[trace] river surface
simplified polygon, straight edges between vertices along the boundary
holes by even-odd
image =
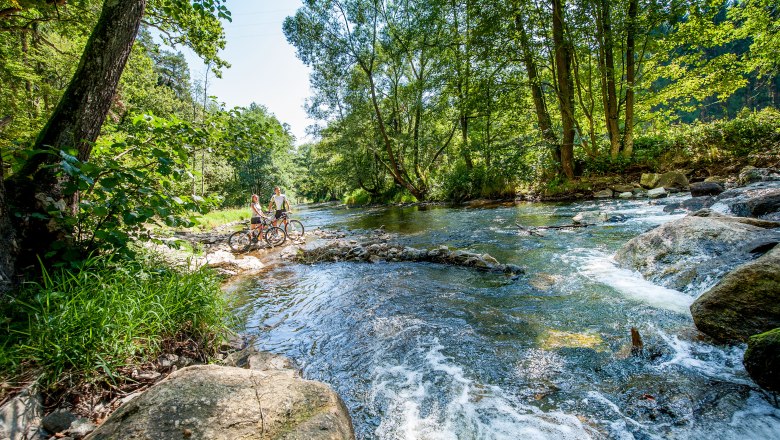
[[[745,347],[716,346],[703,341],[696,331],[687,307],[707,286],[686,294],[647,282],[637,273],[617,267],[611,257],[624,242],[647,230],[683,215],[663,213],[663,206],[641,201],[612,201],[569,204],[526,203],[486,208],[406,207],[359,209],[303,208],[296,214],[308,228],[370,230],[381,227],[404,245],[426,248],[442,246],[490,254],[503,263],[521,264],[528,272],[514,279],[504,275],[429,263],[393,262],[376,263],[340,262],[278,266],[240,285],[236,308],[247,332],[258,335],[257,348],[289,356],[297,362],[306,378],[327,382],[340,394],[349,408],[358,439],[703,439],[780,439],[780,409],[748,377],[741,362]],[[568,224],[575,214],[585,211],[605,211],[616,221],[585,228],[546,231],[543,236],[521,234],[516,224],[535,226]],[[644,340],[644,356],[630,356],[630,327],[637,327]]]

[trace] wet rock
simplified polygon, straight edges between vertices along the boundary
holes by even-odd
[[[612,198],[613,196],[613,191],[610,189],[603,189],[605,190],[598,191],[593,194],[594,199],[595,198]]]
[[[694,301],[690,309],[697,328],[701,331],[719,342],[746,342],[750,336],[780,327],[780,246],[775,246],[763,256],[738,267],[726,275],[720,282]]]
[[[640,180],[640,185],[644,188],[649,189],[656,188],[657,184],[660,179],[660,175],[656,173],[642,173]]]
[[[618,196],[619,198],[624,199],[628,199],[633,198],[634,195],[633,192],[629,191],[625,192],[621,192]]]
[[[668,197],[668,193],[664,187],[658,187],[660,188],[655,188],[650,190],[647,192],[647,196],[652,199]]]
[[[15,397],[11,399],[0,407],[0,439],[21,440],[36,438],[36,433],[40,424],[43,411],[43,407],[40,396],[36,393],[32,387],[28,387]]]
[[[694,292],[713,285],[725,274],[739,265],[756,258],[760,253],[753,252],[759,247],[774,243],[780,242],[780,230],[770,229],[780,227],[780,223],[769,222],[756,219],[723,216],[708,210],[703,210],[680,219],[674,220],[636,237],[625,244],[616,254],[615,258],[620,265],[640,272],[648,279],[661,285],[683,291]]]
[[[744,355],[743,362],[747,371],[757,384],[766,389],[775,392],[780,392],[780,328],[776,328],[767,332],[751,336],[748,341],[748,347]]]
[[[586,211],[576,214],[572,219],[572,221],[577,224],[592,224],[605,222],[609,219],[609,215],[607,212],[595,211]]]
[[[685,210],[689,212],[695,212],[705,208],[711,207],[714,202],[714,197],[705,196],[703,197],[694,197],[680,202],[667,204],[662,211],[667,212],[673,212],[678,209]]]
[[[721,184],[714,182],[700,182],[690,184],[691,197],[708,196],[712,196],[717,195],[723,192],[725,190]]]
[[[759,182],[744,187],[736,188],[725,191],[717,197],[713,208],[717,207],[720,211],[743,217],[757,217],[772,220],[780,220],[777,216],[780,216],[780,182]]]
[[[121,440],[144,438],[192,438],[207,439],[268,438],[303,439],[354,439],[354,433],[349,415],[342,401],[330,387],[322,383],[301,379],[293,370],[266,370],[262,371],[209,365],[200,365],[178,370],[117,410],[95,431],[86,438],[92,440],[116,439]]]
[[[663,187],[668,189],[671,188],[676,188],[682,190],[689,188],[689,183],[684,173],[675,171],[673,172],[668,172],[661,175],[656,183],[655,188]]]
[[[758,168],[751,166],[746,166],[740,171],[738,179],[739,184],[746,185],[757,182],[775,181],[780,180],[780,174],[777,169],[769,168]]]

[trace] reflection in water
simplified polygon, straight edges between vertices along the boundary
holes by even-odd
[[[302,366],[305,377],[330,383],[344,399],[351,412],[359,439],[672,438],[780,438],[780,413],[746,376],[741,363],[742,347],[725,349],[698,341],[687,308],[693,297],[648,283],[633,272],[617,268],[609,257],[622,243],[645,230],[674,218],[663,213],[661,206],[638,202],[609,201],[578,204],[527,204],[484,209],[430,207],[424,211],[414,207],[366,210],[318,209],[301,213],[307,227],[370,229],[382,226],[402,244],[427,248],[443,245],[494,255],[501,261],[526,266],[529,274],[516,280],[500,275],[426,263],[335,263],[278,267],[244,287],[238,311],[250,332],[258,332],[259,348],[291,356]],[[573,215],[582,210],[609,211],[625,221],[568,231],[552,231],[541,237],[518,236],[515,223],[532,226],[568,223]],[[629,329],[637,326],[645,341],[645,358],[630,357]]]

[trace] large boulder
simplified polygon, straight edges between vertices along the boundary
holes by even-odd
[[[656,188],[657,184],[660,179],[660,174],[654,173],[642,173],[640,180],[640,185],[644,188],[651,189]]]
[[[699,182],[690,184],[691,197],[708,196],[714,196],[721,193],[725,190],[722,185],[716,182]]]
[[[745,185],[757,182],[768,181],[775,181],[780,180],[780,174],[777,169],[769,168],[758,168],[751,166],[745,166],[740,171],[738,178],[738,182],[743,185]]]
[[[780,327],[780,246],[777,246],[758,259],[742,265],[726,275],[719,283],[695,300],[690,309],[697,328],[719,342],[745,342],[752,335]]]
[[[765,389],[776,392],[780,392],[780,327],[767,332],[749,337],[748,347],[744,355],[743,362],[747,371],[756,383]]]
[[[661,175],[656,183],[655,187],[658,188],[662,187],[667,189],[671,188],[684,189],[688,189],[689,185],[688,180],[684,174],[680,172],[668,172]]]
[[[707,287],[715,284],[723,275],[739,265],[752,260],[780,240],[780,223],[754,219],[724,216],[708,210],[702,210],[680,219],[674,220],[636,237],[625,244],[614,257],[621,266],[639,271],[648,279],[663,286],[691,293],[696,293]]]
[[[96,430],[85,439],[90,440],[117,439],[172,439],[176,438],[225,439],[256,438],[261,439],[354,439],[354,433],[349,415],[342,401],[332,389],[323,383],[301,379],[294,370],[286,369],[255,370],[211,365],[197,365],[178,370],[117,410]]]
[[[736,188],[725,191],[717,196],[713,209],[738,216],[755,217],[776,221],[780,220],[780,182],[759,182],[744,187]]]

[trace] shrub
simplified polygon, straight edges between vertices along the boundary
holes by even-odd
[[[343,198],[343,203],[349,205],[364,205],[369,204],[372,200],[371,195],[366,191],[360,188],[359,188],[347,193]]]

